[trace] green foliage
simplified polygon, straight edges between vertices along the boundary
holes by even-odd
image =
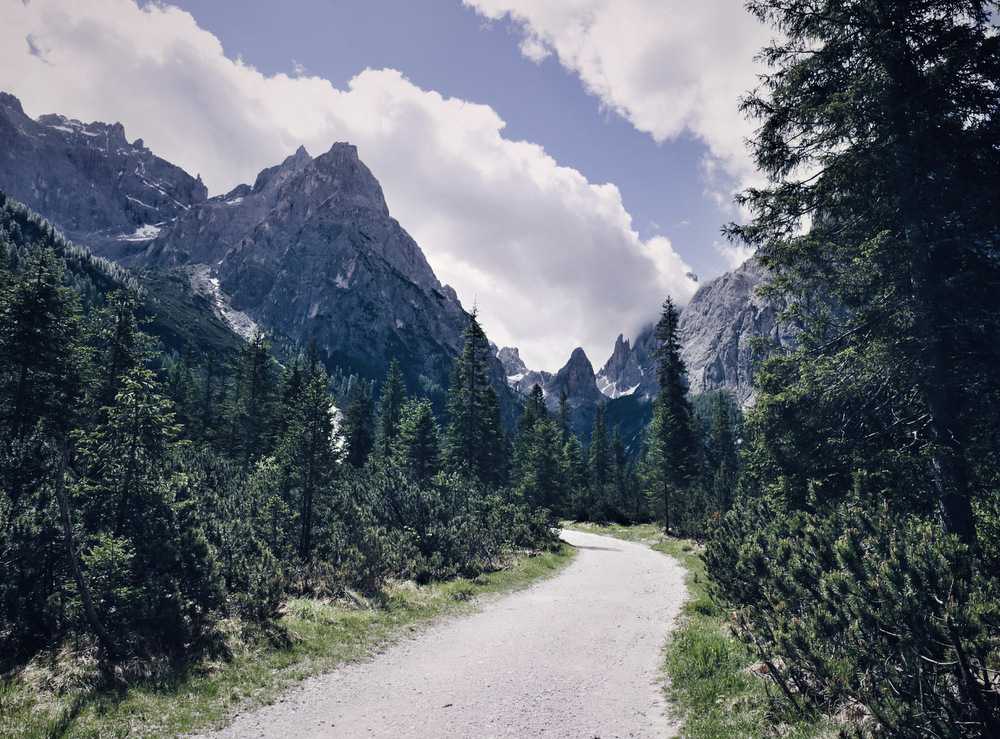
[[[425,398],[417,399],[411,398],[405,402],[401,410],[399,425],[391,449],[391,459],[403,469],[417,482],[427,481],[439,472],[441,465],[440,432],[433,414],[430,401]]]
[[[527,486],[497,487],[506,474],[507,439],[500,429],[496,393],[485,379],[484,336],[471,327],[467,366],[459,362],[456,414],[467,413],[451,448],[471,453],[445,475],[440,432],[428,397],[404,398],[397,364],[383,391],[377,436],[367,384],[355,377],[328,378],[316,350],[293,352],[280,370],[262,333],[223,356],[190,341],[180,354],[144,334],[144,296],[122,289],[128,276],[72,247],[6,201],[0,200],[0,223],[6,234],[44,233],[57,247],[19,243],[0,253],[0,488],[0,671],[15,670],[42,650],[77,644],[125,681],[132,672],[215,651],[221,628],[274,629],[289,597],[381,596],[394,580],[409,578],[421,582],[479,575],[511,566],[517,553],[555,547],[554,518],[542,505],[565,493],[561,477],[565,442],[547,417],[535,424],[547,457],[528,456],[537,472]],[[346,393],[343,451],[335,430],[332,385]],[[371,455],[376,439],[383,451]]]
[[[277,382],[276,363],[269,351],[269,344],[259,330],[251,340],[240,347],[228,367],[229,375],[225,396],[220,409],[221,441],[225,446],[226,453],[234,458],[242,457],[245,470],[250,470],[251,462],[264,456],[271,447],[277,423],[277,410],[276,406]]]
[[[344,413],[342,433],[346,443],[346,461],[354,467],[359,468],[364,466],[375,446],[375,426],[373,405],[366,380],[361,380],[353,384],[347,399],[347,405]]]
[[[398,361],[394,358],[390,366],[379,401],[378,408],[376,447],[379,456],[383,459],[389,459],[392,455],[394,442],[400,429],[401,416],[406,398],[406,391]]]
[[[775,290],[791,298],[787,317],[804,325],[798,351],[766,360],[757,373],[759,396],[747,421],[736,507],[718,523],[706,555],[716,597],[731,608],[738,636],[756,651],[785,704],[804,712],[846,710],[862,717],[857,733],[950,737],[1000,735],[997,551],[995,518],[999,375],[996,336],[1000,327],[1000,213],[997,209],[1000,133],[995,115],[1000,98],[996,4],[950,0],[819,3],[796,0],[751,0],[749,9],[780,32],[762,56],[772,69],[743,108],[760,123],[753,154],[772,184],[740,197],[755,217],[730,232],[759,248],[758,258],[776,274]]]
[[[817,707],[828,711],[839,705],[856,704],[868,717],[868,728],[878,727],[894,736],[980,736],[984,730],[995,731],[1000,695],[995,677],[1000,663],[1000,626],[996,605],[1000,600],[997,582],[955,537],[943,535],[915,517],[890,513],[888,506],[851,504],[820,514],[799,513],[787,517],[762,504],[738,508],[724,519],[705,556],[716,593],[728,602],[737,634],[754,649],[788,702],[798,708]]]
[[[507,469],[507,441],[501,425],[498,395],[488,377],[489,343],[473,312],[469,317],[469,325],[463,333],[464,344],[462,352],[456,360],[452,374],[447,407],[448,424],[443,444],[443,457],[446,470],[483,483],[495,485],[504,481]]]
[[[653,404],[653,419],[649,433],[648,448],[643,471],[643,483],[647,493],[650,508],[668,533],[673,526],[680,532],[686,532],[692,519],[698,520],[698,514],[691,516],[692,492],[696,490],[699,466],[697,442],[693,425],[693,412],[686,390],[686,369],[680,355],[681,339],[678,327],[679,314],[669,297],[663,305],[663,312],[654,334],[657,344],[654,350],[657,366],[658,392]]]

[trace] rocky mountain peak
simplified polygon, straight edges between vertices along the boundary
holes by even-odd
[[[687,368],[691,393],[700,393],[726,387],[733,390],[736,401],[742,405],[751,404],[754,394],[752,369],[755,357],[751,344],[755,338],[765,337],[782,346],[793,348],[798,329],[790,325],[777,323],[778,314],[784,306],[759,295],[758,288],[771,282],[771,274],[755,259],[750,259],[740,267],[701,286],[680,315],[679,326],[683,339],[682,357]]]
[[[5,92],[0,91],[0,107],[8,109],[17,114],[24,115],[23,107],[19,99],[13,95]]]
[[[279,187],[292,176],[313,161],[304,146],[300,146],[294,154],[287,157],[281,164],[262,170],[258,175],[252,188],[253,192],[261,192],[269,188]]]
[[[579,347],[573,351],[568,362],[545,386],[547,404],[552,409],[556,406],[560,394],[565,390],[571,406],[576,407],[584,404],[595,405],[605,398],[598,389],[595,374],[592,364],[583,349]]]
[[[615,398],[630,394],[635,391],[643,379],[644,373],[638,354],[632,350],[629,340],[625,340],[622,334],[618,335],[612,355],[602,368],[597,375],[597,384],[602,393],[610,398]]]
[[[528,369],[519,354],[519,349],[512,347],[504,347],[495,352],[502,365],[509,380],[523,375],[527,373]]]
[[[46,218],[71,239],[90,248],[100,255],[122,260],[144,248],[161,226],[208,196],[203,182],[151,153],[140,139],[130,145],[121,124],[85,123],[58,115],[42,115],[37,121],[28,117],[16,97],[5,93],[0,96],[0,188]]]

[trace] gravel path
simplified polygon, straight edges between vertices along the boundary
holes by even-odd
[[[673,736],[659,686],[661,647],[686,595],[680,567],[671,559],[638,544],[568,530],[563,537],[581,550],[576,560],[560,575],[486,605],[481,612],[437,625],[412,640],[401,642],[373,659],[311,679],[273,704],[251,714],[240,714],[232,725],[213,737],[350,737],[419,738],[562,737],[577,739]]]

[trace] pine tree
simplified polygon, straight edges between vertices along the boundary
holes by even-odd
[[[996,114],[1000,99],[1000,41],[995,20],[996,4],[972,0],[852,0],[836,3],[807,0],[751,0],[750,10],[781,33],[762,55],[772,69],[760,88],[743,103],[744,110],[761,124],[752,148],[758,165],[772,185],[747,191],[740,200],[755,216],[748,225],[729,228],[733,235],[760,249],[759,259],[778,274],[777,286],[798,296],[806,309],[826,295],[841,311],[810,310],[812,320],[825,322],[809,348],[812,357],[837,355],[841,371],[828,377],[833,387],[866,372],[862,364],[878,362],[894,382],[858,390],[884,406],[880,415],[914,431],[895,438],[890,427],[866,432],[907,453],[913,448],[924,462],[926,486],[938,508],[941,528],[969,543],[975,539],[967,448],[984,391],[996,394],[996,336],[1000,311],[995,287],[1000,277],[996,256],[1000,240],[1000,123]],[[843,409],[847,423],[868,408],[860,404]]]
[[[227,452],[232,459],[241,459],[244,471],[249,471],[252,462],[271,451],[276,423],[276,364],[270,353],[270,345],[259,330],[251,340],[240,347],[230,365],[230,375],[222,412],[225,429],[225,443]]]
[[[29,253],[23,272],[13,280],[6,300],[0,326],[0,398],[1,428],[6,429],[8,442],[23,440],[37,428],[44,433],[60,437],[68,431],[83,387],[84,348],[81,342],[82,322],[78,299],[63,285],[64,270],[50,248],[40,248]]]
[[[712,477],[711,483],[714,501],[721,511],[728,510],[733,500],[734,490],[738,477],[738,462],[730,417],[732,402],[731,394],[721,389],[716,395],[716,402],[709,443],[709,460]]]
[[[200,428],[198,420],[200,388],[195,374],[194,359],[193,353],[194,349],[192,342],[188,341],[180,361],[173,365],[168,373],[167,384],[167,392],[174,405],[177,420],[184,428],[186,438],[196,438]]]
[[[537,420],[525,433],[523,443],[524,457],[519,469],[520,486],[526,500],[536,508],[546,508],[552,511],[559,510],[564,491],[561,460],[562,447],[559,441],[559,435],[555,425],[548,417]]]
[[[383,459],[389,459],[392,455],[395,439],[400,427],[402,409],[406,400],[406,392],[398,360],[393,357],[384,385],[377,409],[377,423],[376,446],[378,455]]]
[[[416,482],[426,482],[439,471],[441,462],[440,455],[440,434],[430,402],[425,398],[412,398],[407,400],[402,409],[398,430],[393,445],[392,457]]]
[[[501,427],[499,399],[488,377],[489,343],[473,311],[469,318],[469,325],[463,333],[464,347],[453,368],[447,407],[449,421],[443,445],[443,453],[446,470],[490,484],[500,483],[505,474],[506,441]]]
[[[352,385],[344,415],[342,432],[346,442],[346,453],[345,460],[355,468],[364,467],[374,447],[375,437],[374,410],[367,382],[362,379]]]
[[[339,456],[334,444],[334,425],[332,413],[332,399],[328,389],[327,376],[313,350],[302,375],[300,389],[290,400],[288,426],[278,447],[277,457],[282,467],[286,498],[298,513],[299,532],[297,554],[303,562],[312,562],[318,508],[330,508],[322,498],[330,495]]]
[[[145,365],[151,355],[151,339],[140,330],[140,323],[135,314],[138,304],[134,295],[124,290],[118,290],[108,296],[106,307],[98,311],[95,320],[97,345],[95,394],[93,404],[99,415],[100,409],[112,405],[126,376],[134,369]]]
[[[680,355],[679,314],[669,296],[663,306],[663,311],[654,333],[657,344],[654,350],[657,368],[658,393],[653,403],[653,420],[650,428],[644,480],[651,507],[669,533],[672,524],[671,515],[673,507],[689,492],[696,465],[697,450],[692,425],[692,408],[687,397],[686,380],[686,369]]]

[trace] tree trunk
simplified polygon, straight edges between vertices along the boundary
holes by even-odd
[[[68,446],[65,439],[62,444],[61,457],[56,477],[55,492],[58,500],[63,528],[67,555],[83,604],[86,617],[99,642],[109,657],[115,658],[119,656],[119,651],[114,641],[103,626],[93,604],[91,594],[84,578],[74,543],[75,538],[69,509],[67,492],[65,486],[65,469],[68,456]]]

